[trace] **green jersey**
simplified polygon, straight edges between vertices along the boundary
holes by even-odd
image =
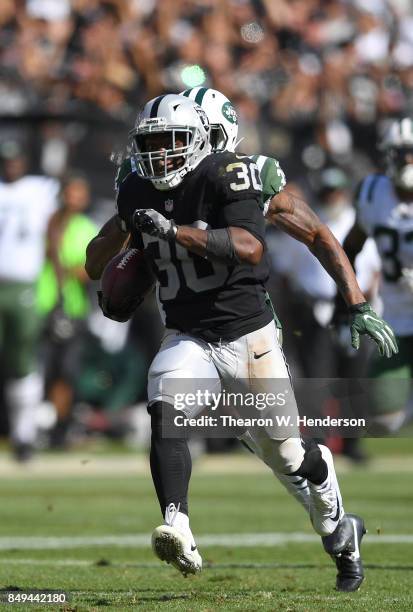
[[[116,193],[118,192],[121,184],[126,178],[129,174],[136,171],[136,167],[134,161],[132,157],[126,157],[123,161],[121,165],[120,165],[116,174],[115,181],[115,189]]]
[[[59,259],[66,272],[66,276],[62,288],[63,307],[66,314],[72,318],[83,318],[87,315],[89,308],[89,300],[84,284],[77,279],[75,275],[70,273],[70,269],[85,265],[86,247],[92,238],[96,236],[97,228],[93,222],[84,214],[78,213],[71,218],[64,229],[59,251]],[[37,290],[37,306],[40,314],[46,315],[54,309],[59,301],[59,289],[56,274],[51,261],[47,260],[38,281]]]
[[[263,214],[266,215],[271,198],[281,192],[284,188],[286,184],[286,178],[284,173],[280,166],[278,160],[261,155],[253,155],[249,157],[255,162],[258,167],[263,188],[262,193],[262,202]]]
[[[258,167],[263,188],[262,191],[262,199],[261,203],[264,215],[266,215],[271,198],[282,191],[286,183],[285,175],[279,163],[276,159],[260,155],[251,155],[250,158]],[[118,191],[120,185],[126,178],[129,174],[136,171],[136,167],[132,157],[128,157],[122,163],[118,170],[115,180],[115,190]]]

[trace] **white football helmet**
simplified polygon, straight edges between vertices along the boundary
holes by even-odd
[[[217,152],[226,150],[233,152],[237,143],[238,129],[238,120],[236,111],[229,99],[217,90],[210,88],[200,87],[197,87],[180,92],[182,95],[191,99],[201,106],[207,115],[211,128],[211,134],[210,138],[213,152]]]
[[[409,191],[413,191],[413,120],[408,117],[393,122],[385,134],[380,147],[385,153],[388,173],[393,180],[396,186]]]
[[[136,165],[136,171],[142,178],[149,179],[158,190],[167,190],[177,187],[187,173],[193,170],[211,151],[210,138],[210,127],[207,116],[202,108],[192,100],[186,98],[176,94],[168,94],[152,99],[147,103],[138,117],[134,129],[129,133],[131,144],[132,156]],[[154,143],[158,137],[160,144],[159,150],[154,150]],[[165,135],[162,143],[162,137],[156,135]]]

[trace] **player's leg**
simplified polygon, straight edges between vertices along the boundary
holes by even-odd
[[[187,390],[193,379],[194,390],[197,386],[194,376],[201,380],[203,386],[205,379],[210,379],[212,390],[219,382],[218,374],[206,351],[207,346],[202,342],[183,334],[178,334],[168,330],[165,335],[161,347],[150,368],[148,382],[149,411],[152,425],[150,461],[152,476],[164,520],[164,524],[156,528],[152,537],[152,544],[154,551],[160,559],[172,564],[185,575],[198,572],[202,567],[202,560],[198,552],[189,524],[188,501],[188,489],[191,472],[191,458],[186,438],[165,435],[165,427],[172,423],[177,413],[173,396],[174,380],[179,381],[178,386]],[[195,416],[193,409],[188,407],[182,410],[187,417]]]
[[[281,474],[283,482],[288,482],[288,488],[295,496],[307,498],[303,505],[309,505],[311,519],[315,529],[322,536],[332,534],[344,512],[342,508],[341,497],[330,452],[326,447],[319,448],[315,443],[302,443],[298,426],[298,412],[286,362],[278,338],[278,334],[273,321],[263,328],[246,335],[231,343],[222,343],[218,346],[211,345],[213,358],[224,384],[233,386],[232,380],[236,379],[239,388],[247,393],[251,391],[262,393],[266,398],[271,392],[274,397],[282,392],[286,403],[282,406],[276,404],[259,411],[254,415],[265,418],[269,417],[274,424],[271,428],[265,427],[249,428],[249,435],[253,442],[252,447],[260,458],[271,468],[275,475]],[[286,424],[277,424],[276,417],[284,416]],[[303,488],[307,480],[308,490]],[[248,444],[245,434],[244,441]]]
[[[2,289],[2,299],[7,301],[7,306],[5,310],[3,335],[4,343],[5,364],[7,375],[7,381],[5,387],[5,395],[9,411],[10,435],[16,458],[23,461],[30,458],[36,437],[36,410],[42,398],[43,390],[43,382],[36,368],[36,363],[40,326],[39,320],[34,307],[34,291],[32,286],[22,286],[18,284],[11,284]]]
[[[413,336],[399,337],[397,339],[399,352],[390,359],[386,359],[377,355],[373,357],[368,373],[369,379],[368,399],[371,421],[370,433],[374,435],[384,435],[393,433],[399,430],[406,420],[406,409],[411,391],[411,382],[413,375]]]
[[[339,576],[337,586],[343,590],[356,590],[363,579],[361,563],[357,558],[352,565],[348,559],[352,558],[356,534],[353,525],[353,519],[346,517],[331,453],[328,448],[311,441],[301,441],[297,427],[279,427],[274,430],[263,427],[249,429],[257,454],[272,470],[275,475],[281,474],[283,482],[288,484],[288,489],[304,506],[308,505],[312,524],[317,533],[324,538],[329,537],[324,544],[325,549],[336,558],[345,558],[348,562]],[[229,359],[223,359],[218,351],[214,352],[215,362],[224,381],[236,371],[236,376],[243,379],[246,386],[250,385],[253,390],[266,392],[279,390],[279,379],[289,391],[289,399],[287,415],[291,417],[291,424],[297,424],[298,412],[291,385],[288,388],[289,378],[288,369],[278,339],[274,324],[272,323],[262,329],[240,338],[229,347],[231,354],[236,356],[236,370],[228,368]],[[278,379],[276,389],[270,384],[274,379]],[[349,576],[348,567],[350,563],[353,575]],[[357,547],[362,537],[357,535]],[[357,517],[354,521],[363,522]],[[364,527],[356,530],[361,532]]]
[[[148,407],[151,417],[151,440],[150,461],[151,473],[164,520],[164,524],[155,529],[152,536],[152,545],[154,551],[160,559],[172,564],[184,574],[199,572],[202,567],[202,560],[199,554],[189,525],[188,504],[188,488],[191,474],[192,462],[186,438],[167,438],[163,436],[162,429],[165,421],[171,418],[175,410],[173,406],[165,402],[154,402]]]
[[[310,511],[310,492],[307,480],[300,476],[291,476],[276,471],[272,469],[274,475],[284,487],[303,507],[308,514]],[[256,443],[249,430],[247,430],[238,438],[245,447],[262,460],[261,449],[258,443]]]

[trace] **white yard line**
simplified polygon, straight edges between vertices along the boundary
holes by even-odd
[[[13,461],[7,453],[0,453],[0,479],[18,479],[37,478],[42,479],[72,477],[121,477],[144,475],[150,475],[148,456],[139,452],[134,455],[114,455],[98,456],[88,453],[73,452],[67,454],[57,455],[40,454],[31,462],[22,466]],[[270,473],[265,465],[252,455],[246,454],[202,456],[194,462],[194,473],[200,475],[229,474],[239,474],[243,475],[265,473]],[[413,456],[399,456],[379,457],[373,458],[365,469],[366,473],[413,473]],[[353,468],[348,461],[336,456],[335,461],[337,473],[349,473]]]
[[[38,537],[34,536],[24,537],[0,537],[0,550],[45,550],[74,549],[92,547],[124,547],[141,549],[150,547],[150,534],[115,535],[75,537]],[[299,532],[288,533],[253,533],[231,534],[208,534],[197,536],[196,541],[199,546],[231,547],[233,548],[261,546],[265,547],[280,546],[291,543],[320,543],[320,538],[315,534],[310,534]],[[366,536],[362,545],[375,544],[413,544],[413,534],[388,534],[382,535],[372,534]]]
[[[96,560],[72,559],[52,559],[20,558],[16,559],[10,558],[0,558],[0,565],[15,566],[42,566],[65,567],[85,567],[96,568],[103,567],[120,568],[168,570],[172,568],[165,565],[158,561],[138,562],[140,561],[121,561],[115,560],[102,563]],[[307,569],[329,565],[327,557],[325,563],[305,564],[290,562],[285,563],[269,562],[244,562],[216,563],[204,562],[204,568],[217,570],[222,569]],[[401,567],[400,564],[375,564],[373,565],[365,564],[365,569],[384,569],[388,571],[395,570],[400,571]],[[404,571],[411,571],[411,566],[406,566]],[[76,591],[77,595],[82,592]]]

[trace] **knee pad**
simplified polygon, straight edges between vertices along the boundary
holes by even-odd
[[[300,466],[304,457],[304,450],[302,446],[300,438],[290,438],[283,440],[279,440],[267,438],[259,444],[260,456],[265,463],[275,472],[285,474],[293,474]]]
[[[299,476],[307,479],[312,483],[318,485],[324,482],[328,475],[328,467],[322,456],[321,451],[319,447],[314,440],[308,439],[302,441],[304,452],[304,457],[298,469],[291,474]]]

